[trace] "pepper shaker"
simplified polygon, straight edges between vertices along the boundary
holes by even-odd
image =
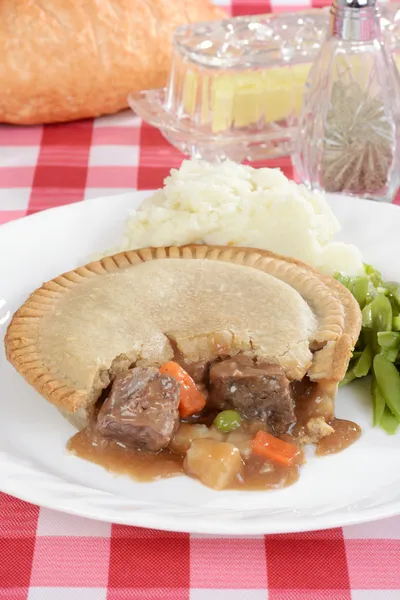
[[[330,23],[326,39],[312,67],[306,85],[299,121],[294,156],[294,164],[303,182],[310,188],[328,192],[341,193],[382,201],[392,201],[400,184],[400,79],[394,61],[382,42],[378,12],[374,0],[333,0],[330,15]]]

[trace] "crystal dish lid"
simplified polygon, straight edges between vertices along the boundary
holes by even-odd
[[[290,13],[256,15],[230,18],[225,20],[202,23],[194,23],[182,26],[175,30],[173,44],[177,51],[187,56],[190,61],[207,67],[245,69],[253,67],[266,67],[283,61],[296,62],[314,58],[325,36],[329,21],[329,6],[319,9],[311,9]],[[400,50],[400,2],[377,2],[381,27],[386,42],[392,50]],[[360,0],[360,4],[370,5],[370,0]]]
[[[257,15],[246,17],[241,17],[205,23],[198,23],[182,26],[175,31],[173,43],[175,51],[186,56],[188,60],[199,66],[211,68],[237,69],[262,68],[274,63],[283,61],[291,61],[296,58],[309,58],[319,47],[328,22],[328,9],[316,10],[311,9],[300,13],[286,14],[285,16]]]
[[[147,90],[131,93],[128,98],[129,105],[138,116],[159,129],[174,146],[188,155],[213,161],[229,158],[238,162],[245,160],[262,160],[290,154],[297,129],[297,120],[301,105],[305,82],[311,66],[325,38],[329,23],[329,8],[289,13],[258,15],[232,18],[209,23],[197,23],[180,27],[174,33],[170,72],[166,88],[158,90]],[[395,56],[400,47],[400,2],[380,5],[380,20],[385,44]],[[400,52],[395,61],[400,64]]]

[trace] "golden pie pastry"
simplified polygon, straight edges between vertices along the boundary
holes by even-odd
[[[16,313],[9,326],[5,340],[7,358],[27,381],[80,429],[87,424],[95,403],[116,375],[131,366],[158,366],[173,358],[176,347],[189,363],[242,354],[280,365],[290,381],[301,380],[306,376],[312,381],[326,382],[334,386],[343,378],[360,330],[361,316],[357,301],[339,282],[296,260],[264,251],[244,248],[193,245],[124,252],[84,266],[53,279],[34,292]]]

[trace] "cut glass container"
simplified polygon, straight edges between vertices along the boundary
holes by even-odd
[[[304,87],[310,68],[325,38],[329,20],[329,8],[292,13],[257,15],[189,25],[178,28],[174,33],[170,73],[166,88],[133,92],[128,97],[129,105],[139,117],[160,130],[167,140],[184,153],[190,156],[216,162],[229,158],[237,162],[245,160],[263,160],[290,154],[297,131],[297,119],[301,107]],[[384,40],[400,66],[400,2],[380,5],[381,24]]]

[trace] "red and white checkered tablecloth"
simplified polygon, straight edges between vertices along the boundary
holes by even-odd
[[[240,538],[169,533],[97,522],[42,509],[0,493],[0,600],[330,600],[400,600],[400,517],[370,524],[320,532]],[[166,143],[158,131],[144,124],[130,112],[114,116],[64,125],[24,128],[0,126],[0,224],[51,207],[136,189],[159,188],[171,167],[179,167],[182,155]],[[287,10],[306,6],[305,0],[233,0],[230,8],[233,15]],[[289,158],[268,163],[281,167],[287,176],[293,176]],[[321,6],[325,0],[312,0],[312,6]]]

